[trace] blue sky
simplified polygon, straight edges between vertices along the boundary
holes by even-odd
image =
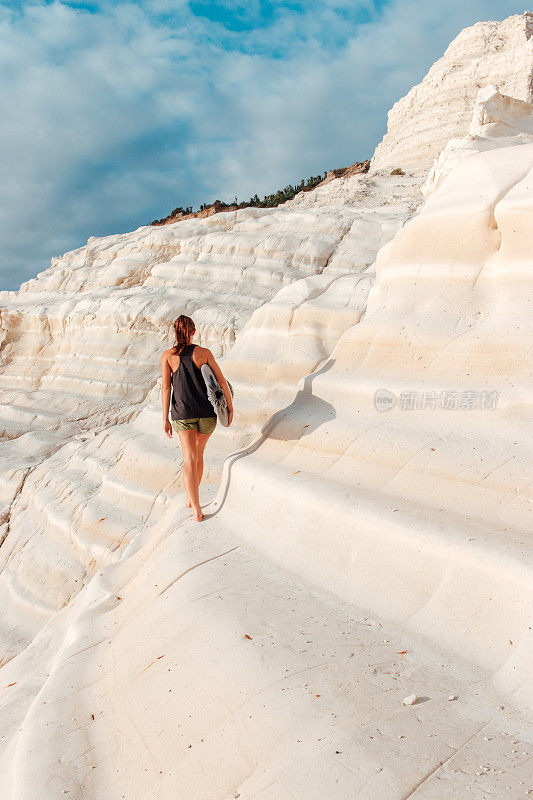
[[[131,230],[181,205],[262,195],[306,177],[369,157],[385,131],[387,111],[426,71],[463,27],[484,19],[501,19],[524,8],[506,0],[305,0],[223,0],[145,0],[72,2],[0,2],[0,289],[13,289],[49,265],[51,257],[86,243],[88,237]]]

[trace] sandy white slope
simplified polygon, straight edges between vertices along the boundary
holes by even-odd
[[[170,509],[148,535],[142,535],[127,558],[97,574],[89,586],[38,635],[33,644],[3,669],[1,733],[4,743],[0,787],[3,797],[30,800],[61,797],[165,800],[173,798],[302,798],[339,800],[348,796],[383,800],[492,797],[519,800],[530,786],[533,729],[503,701],[483,671],[433,649],[401,626],[384,624],[366,611],[319,595],[259,557],[226,527],[224,508],[206,507],[213,514],[201,527],[186,520],[184,511]],[[414,706],[404,706],[402,700],[415,692],[420,698]]]
[[[0,796],[2,800],[115,799],[337,798],[443,800],[450,797],[524,800],[531,785],[532,724],[531,541],[527,520],[530,455],[527,422],[530,387],[527,293],[533,229],[531,109],[490,90],[481,95],[474,116],[476,131],[444,152],[426,186],[427,201],[419,211],[421,177],[370,175],[338,180],[273,211],[246,210],[100,240],[63,257],[16,293],[0,292],[2,339],[0,382],[3,425],[0,482],[3,518],[0,557]],[[202,342],[214,348],[237,391],[236,427],[213,435],[203,496],[209,517],[201,526],[190,521],[183,506],[177,444],[161,434],[158,356],[168,340],[169,323],[180,310],[195,315]],[[377,388],[395,394],[395,408],[380,413],[374,403]],[[497,393],[495,407],[481,408],[482,392]],[[413,707],[401,704],[413,692],[421,698]]]

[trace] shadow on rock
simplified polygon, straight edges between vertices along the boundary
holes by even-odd
[[[235,462],[254,453],[269,439],[274,439],[284,441],[296,441],[312,432],[336,416],[335,408],[329,403],[312,394],[312,383],[317,376],[326,373],[333,365],[336,359],[329,359],[319,370],[305,377],[303,389],[298,391],[291,404],[277,412],[267,421],[261,430],[261,436],[248,447],[229,456],[226,460],[222,481],[216,503],[218,507],[213,513],[205,516],[210,518],[216,515],[224,505],[230,486],[232,469]]]
[[[318,427],[334,418],[336,414],[335,408],[329,403],[312,394],[312,383],[317,376],[326,372],[333,366],[335,359],[329,359],[319,371],[306,376],[303,389],[298,391],[291,404],[277,412],[266,422],[261,431],[262,437],[285,441],[295,441],[312,432]]]

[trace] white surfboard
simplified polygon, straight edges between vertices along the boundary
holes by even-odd
[[[229,427],[229,413],[224,393],[217,380],[212,370],[209,365],[206,363],[201,366],[201,370],[206,386],[208,398],[212,405],[219,421],[225,427]],[[230,382],[226,380],[229,389],[233,398],[234,392]]]

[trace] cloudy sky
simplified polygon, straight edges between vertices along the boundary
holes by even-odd
[[[500,19],[523,10],[523,5],[509,0],[373,0],[145,0],[78,2],[18,2],[0,2],[0,289],[13,289],[48,266],[51,257],[85,243],[88,237],[131,230],[181,205],[262,195],[300,179],[369,157],[385,130],[387,109],[419,80],[462,28],[483,19]]]

